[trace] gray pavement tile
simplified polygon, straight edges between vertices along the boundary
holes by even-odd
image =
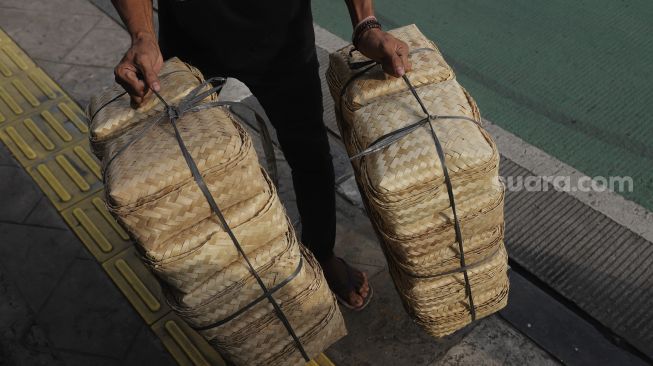
[[[74,66],[69,64],[64,63],[44,60],[38,59],[34,59],[38,66],[40,67],[50,76],[57,82],[61,77],[63,75]]]
[[[344,146],[341,140],[330,133],[329,135],[330,149],[333,161],[336,179],[336,181],[341,181],[353,175],[353,169],[346,151]]]
[[[112,68],[116,66],[131,43],[130,38],[127,32],[116,24],[113,28],[95,28],[88,32],[63,60],[63,62],[79,65],[97,66],[108,67]]]
[[[341,194],[347,201],[361,210],[364,210],[364,204],[354,176],[350,176],[345,179],[337,183],[336,188],[339,194]]]
[[[82,108],[85,108],[89,101],[91,96],[100,92],[109,85],[114,82],[113,67],[101,67],[79,66],[75,66],[63,75],[57,80],[62,87],[73,99],[79,103]]]
[[[0,222],[22,223],[25,218],[30,214],[40,199],[43,195],[31,178],[22,167],[16,165],[0,166],[0,177],[3,177],[0,181],[0,205],[2,208],[0,211]]]
[[[34,315],[14,284],[4,274],[4,269],[0,267],[0,365],[24,366],[57,365],[63,365],[56,355],[42,329],[34,322]]]
[[[396,293],[391,280],[387,271],[383,271],[370,279],[374,290],[374,297],[368,308],[361,312],[353,312],[342,309],[349,332],[348,336],[339,341],[326,352],[336,365],[381,366],[412,365],[427,365],[453,345],[456,339],[452,338],[437,341],[429,336],[416,326],[405,312]]]
[[[48,14],[54,13],[65,14],[88,15],[100,15],[101,13],[99,9],[86,0],[4,0],[0,0],[0,7],[39,11]]]
[[[18,166],[18,165],[15,159],[11,153],[6,147],[4,143],[0,143],[0,166]]]
[[[59,351],[59,354],[63,362],[66,366],[87,366],[91,365],[96,366],[121,366],[124,364],[122,362],[116,359],[104,357],[78,352]]]
[[[68,226],[52,204],[43,194],[40,199],[34,207],[31,212],[22,222],[24,224],[42,227],[58,228],[64,230],[68,230]]]
[[[96,26],[96,28],[103,29],[116,29],[116,27],[118,27],[124,31],[124,29],[122,25],[122,23],[118,23],[117,20],[105,14],[102,15],[104,15],[100,21]]]
[[[342,198],[337,197],[337,221],[336,244],[335,249],[336,255],[343,257],[351,264],[363,270],[367,271],[369,276],[373,276],[380,272],[385,271],[387,266],[386,262],[368,217],[364,215],[362,211],[353,206]]]
[[[88,0],[104,12],[107,17],[112,18],[116,22],[122,26],[122,21],[119,15],[112,4],[112,0]],[[153,20],[154,22],[154,27],[158,34],[158,18],[156,15]],[[153,6],[156,12],[158,8],[158,0],[153,0]],[[106,24],[103,20],[102,24]]]
[[[26,301],[34,311],[38,311],[41,307],[75,257],[83,248],[79,241],[70,231],[66,230],[11,224],[0,223],[0,238],[2,238],[2,245],[0,245],[0,263],[6,271],[7,278],[13,281],[19,289]]]
[[[496,315],[479,321],[478,325],[457,345],[451,348],[444,357],[431,365],[436,366],[468,366],[485,365],[489,366],[554,365],[560,364],[522,334],[517,331]]]
[[[4,8],[0,7],[0,25],[30,56],[41,59],[53,61],[61,61],[80,41],[94,26],[100,20],[100,16],[94,15],[70,14],[64,11],[57,11],[45,12],[41,10],[25,10]]]
[[[157,365],[155,366],[173,366],[178,365],[154,333],[147,327],[143,327],[134,341],[131,349],[121,364],[121,365],[126,366]]]
[[[49,335],[55,348],[64,350],[120,360],[125,357],[141,328],[145,326],[143,321],[106,275],[98,263],[93,260],[75,259],[38,315],[37,318]]]

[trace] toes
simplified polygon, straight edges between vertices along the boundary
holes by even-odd
[[[369,292],[369,283],[367,274],[364,272],[359,272],[360,277],[360,281],[361,281],[357,289],[357,292],[363,297],[367,297],[367,296]]]
[[[362,306],[364,302],[363,297],[354,292],[350,292],[348,300],[348,303],[354,307],[358,307]]]

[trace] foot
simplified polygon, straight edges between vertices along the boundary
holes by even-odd
[[[341,300],[346,302],[352,309],[360,308],[364,305],[370,290],[367,274],[357,269],[350,267],[341,259],[333,255],[328,259],[320,262],[322,268],[326,279],[331,289]]]

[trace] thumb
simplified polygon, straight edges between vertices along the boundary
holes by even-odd
[[[385,63],[384,61],[384,67],[385,72],[391,75],[396,77],[400,77],[404,75],[405,71],[405,67],[402,58],[394,51],[390,53],[389,57]]]
[[[153,67],[150,67],[145,70],[143,70],[143,77],[145,82],[148,87],[154,91],[159,92],[160,88],[160,84],[159,79],[157,75],[153,70]]]

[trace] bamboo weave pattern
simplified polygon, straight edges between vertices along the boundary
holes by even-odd
[[[352,160],[358,185],[387,259],[393,280],[406,309],[427,332],[436,337],[443,337],[473,321],[462,271],[466,270],[477,318],[489,315],[505,306],[508,292],[507,257],[503,242],[503,210],[504,188],[498,177],[499,154],[491,137],[479,124],[465,119],[432,119],[430,123],[443,146],[462,232],[466,268],[461,270],[460,251],[454,232],[454,220],[442,169],[428,126],[418,129],[380,150]],[[366,60],[351,45],[331,54],[329,68],[326,76],[336,107],[338,125],[349,155],[354,157],[382,137],[424,118],[424,112],[402,79],[385,75],[379,65],[364,72],[352,69],[352,64]],[[460,86],[435,45],[420,33],[416,26],[411,25],[389,31],[416,52],[410,54],[413,70],[407,74],[427,110],[438,115],[461,116],[480,121],[480,114],[472,97]]]
[[[305,361],[270,303],[266,299],[253,303],[264,293],[213,212],[195,181],[181,153],[171,123],[166,123],[164,106],[154,99],[138,110],[130,109],[128,96],[118,97],[115,88],[92,99],[87,111],[92,120],[91,128],[94,151],[103,158],[107,205],[110,211],[135,240],[144,260],[160,280],[170,306],[215,346],[220,353],[236,365],[260,365],[267,364],[304,365]],[[224,105],[186,112],[176,122],[185,143],[214,199],[253,267],[269,290],[279,286],[273,295],[308,355],[315,357],[346,333],[342,316],[315,259],[298,241],[272,183],[259,164],[251,139],[235,115]],[[202,84],[203,78],[198,71],[176,59],[168,60],[161,74],[161,94],[168,102],[182,100],[189,92]],[[212,95],[205,102],[215,100]]]

